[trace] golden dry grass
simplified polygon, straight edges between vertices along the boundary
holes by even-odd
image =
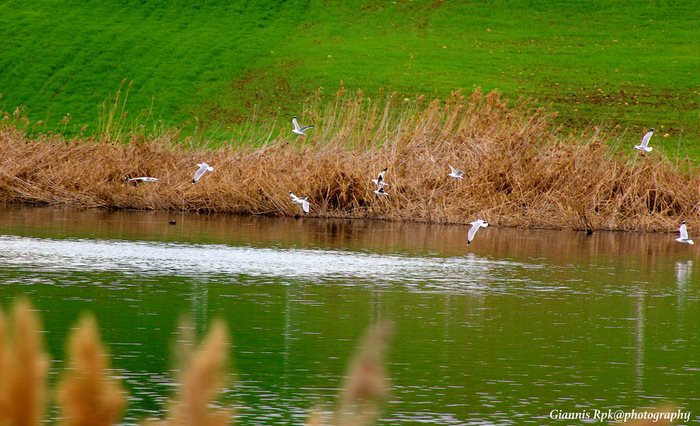
[[[226,369],[228,361],[229,345],[227,327],[222,321],[214,321],[200,349],[195,351],[192,325],[185,324],[180,326],[180,333],[178,353],[179,357],[177,396],[170,404],[166,419],[159,421],[152,420],[144,423],[148,425],[193,426],[222,426],[231,423],[233,416],[233,409],[222,409],[214,410],[210,408],[227,383],[227,377]]]
[[[104,426],[116,424],[120,418],[125,404],[125,396],[121,387],[109,374],[109,368],[108,355],[102,346],[96,321],[92,316],[84,316],[69,338],[68,355],[68,370],[64,375],[58,386],[56,399],[61,410],[62,424],[70,426]]]
[[[700,178],[656,152],[643,156],[630,148],[615,150],[611,138],[592,128],[580,135],[564,135],[552,127],[552,114],[522,101],[510,106],[496,93],[483,94],[477,90],[467,98],[457,91],[448,101],[402,101],[391,96],[379,102],[365,97],[360,93],[350,96],[339,94],[336,104],[326,105],[311,101],[302,121],[318,124],[306,137],[297,138],[284,126],[282,136],[269,140],[264,136],[249,136],[249,141],[237,141],[217,150],[202,150],[185,143],[175,134],[167,132],[149,139],[133,135],[122,143],[93,140],[64,140],[56,136],[29,138],[14,127],[0,129],[0,201],[15,203],[58,204],[86,207],[128,208],[293,216],[301,211],[289,201],[288,192],[308,197],[312,207],[311,216],[465,223],[479,217],[502,226],[627,230],[674,230],[684,218],[692,229],[700,224],[697,218]],[[386,166],[389,197],[377,197],[370,180]],[[193,186],[190,178],[201,160],[217,168]],[[128,185],[125,177],[154,176],[162,180],[154,184]],[[448,163],[465,171],[465,179],[457,182],[447,177]]]
[[[378,416],[381,405],[387,397],[389,392],[388,376],[385,370],[385,357],[389,339],[392,333],[393,325],[388,322],[382,322],[370,328],[364,338],[363,342],[354,358],[351,362],[348,373],[343,384],[338,408],[334,417],[334,425],[341,426],[361,426],[374,424]]]
[[[21,299],[15,303],[7,322],[0,310],[0,424],[16,426],[35,426],[41,424],[46,402],[46,379],[48,368],[48,359],[43,346],[43,340],[40,333],[41,327],[38,317],[33,311],[28,301]]]

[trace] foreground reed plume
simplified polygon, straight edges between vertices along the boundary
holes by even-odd
[[[62,423],[69,426],[106,426],[116,424],[120,418],[125,402],[124,394],[120,385],[109,376],[109,369],[108,356],[100,341],[99,333],[96,321],[92,316],[84,316],[69,338],[68,355],[68,370],[58,385],[57,396],[57,401],[61,411]]]
[[[305,115],[318,125],[306,141],[297,141],[287,129],[275,138],[253,135],[214,151],[193,148],[174,132],[146,138],[136,135],[114,144],[114,137],[68,140],[55,136],[27,137],[24,132],[9,126],[0,129],[0,202],[40,204],[292,216],[299,214],[288,198],[289,191],[308,198],[314,208],[311,214],[320,217],[358,218],[467,223],[479,216],[496,225],[582,229],[649,230],[672,231],[684,217],[692,230],[699,226],[700,177],[686,170],[691,166],[669,162],[660,151],[642,157],[629,147],[621,151],[614,147],[614,140],[593,128],[580,135],[561,134],[553,127],[552,114],[525,101],[510,103],[495,93],[484,95],[478,89],[468,98],[457,92],[445,101],[400,102],[393,95],[379,101],[358,94],[340,95],[332,105],[311,100]],[[370,179],[387,167],[392,184],[389,197],[377,197]],[[190,183],[196,164],[204,160],[218,170],[194,186]],[[124,178],[153,175],[161,181],[148,185],[132,185]],[[463,181],[448,178],[448,163],[465,171]]]
[[[384,358],[393,327],[390,322],[382,322],[372,327],[365,336],[358,352],[349,367],[349,373],[346,377],[340,399],[340,405],[336,413],[336,426],[360,426],[373,424],[378,417],[380,404],[388,395],[389,390]]]
[[[48,367],[48,359],[43,347],[40,322],[32,307],[28,301],[21,299],[15,303],[7,322],[0,310],[0,425],[25,426],[35,426],[41,424],[45,407],[46,378]]]
[[[17,300],[8,319],[0,309],[0,426],[37,426],[45,422],[44,415],[48,358],[44,351],[38,317],[27,300]],[[227,329],[223,321],[214,321],[202,344],[196,346],[193,325],[185,322],[180,326],[177,353],[179,360],[176,397],[171,401],[164,420],[148,420],[145,425],[194,426],[223,426],[233,422],[233,409],[214,408],[216,398],[228,383],[227,364],[230,347]],[[97,324],[92,316],[84,316],[69,338],[68,371],[64,373],[58,386],[56,400],[61,416],[59,420],[62,424],[74,426],[102,426],[118,424],[125,402],[125,394],[120,385],[109,375],[109,357],[100,340]],[[385,357],[393,326],[388,322],[382,322],[369,329],[351,362],[342,386],[336,411],[327,416],[321,411],[312,412],[305,423],[309,426],[370,426],[378,420],[381,404],[387,398],[389,390],[387,374],[385,370]],[[652,410],[630,410],[625,426],[671,424],[678,420],[689,421],[691,413],[682,411],[674,405],[662,405]]]
[[[337,408],[328,420],[321,411],[313,411],[307,419],[306,426],[312,426],[331,425],[336,426],[366,426],[374,424],[378,417],[381,405],[388,395],[389,391],[387,374],[385,370],[385,355],[393,329],[393,324],[385,320],[369,328],[364,337],[355,356],[351,361],[341,389]]]
[[[147,421],[146,425],[197,426],[221,426],[229,424],[233,417],[233,410],[223,409],[212,411],[210,406],[227,383],[226,367],[228,360],[229,343],[226,325],[222,321],[218,320],[213,322],[207,335],[199,350],[195,350],[194,345],[193,327],[186,323],[181,324],[178,352],[179,358],[178,387],[177,396],[171,403],[165,420],[159,421]]]

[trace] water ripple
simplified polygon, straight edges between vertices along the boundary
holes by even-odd
[[[540,266],[508,261],[495,261],[470,254],[460,257],[413,257],[398,255],[386,255],[334,250],[258,248],[237,246],[109,240],[67,239],[46,239],[0,235],[0,266],[49,271],[79,270],[84,271],[111,271],[125,273],[203,277],[211,275],[245,275],[255,277],[281,277],[319,282],[344,282],[367,281],[373,284],[391,283],[399,281],[408,286],[421,286],[424,290],[479,289],[512,275],[513,270],[539,268]]]

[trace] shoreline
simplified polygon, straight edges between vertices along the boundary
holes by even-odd
[[[468,98],[459,95],[448,104],[433,102],[423,108],[393,116],[377,108],[368,108],[357,100],[341,105],[330,119],[319,113],[319,125],[307,137],[293,138],[290,132],[258,148],[239,144],[208,151],[186,147],[171,133],[149,138],[132,135],[122,142],[88,139],[65,140],[59,136],[28,137],[16,128],[0,128],[0,202],[11,204],[56,205],[72,207],[171,211],[295,217],[301,213],[300,206],[290,201],[289,192],[308,197],[312,208],[308,218],[367,219],[440,224],[465,224],[481,218],[496,226],[551,229],[671,232],[685,219],[692,233],[699,225],[700,178],[662,157],[614,151],[608,138],[592,128],[585,138],[555,133],[551,122],[552,114],[524,102],[509,108],[496,92],[484,95],[477,91]],[[371,181],[385,166],[388,197],[377,196]],[[190,180],[201,161],[215,167],[194,184]],[[448,163],[466,172],[463,180],[448,178]],[[126,179],[141,176],[155,176],[159,182],[132,184]]]

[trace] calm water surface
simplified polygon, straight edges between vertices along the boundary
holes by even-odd
[[[239,424],[300,424],[311,407],[333,404],[349,357],[365,327],[381,319],[394,320],[397,330],[388,356],[392,391],[381,424],[567,424],[547,417],[552,409],[567,411],[631,409],[671,401],[692,412],[691,423],[700,421],[700,279],[698,249],[674,242],[675,235],[599,233],[587,237],[583,233],[483,228],[468,252],[465,241],[466,227],[309,219],[277,219],[7,207],[0,210],[0,304],[6,307],[17,294],[28,294],[43,316],[49,349],[54,359],[54,377],[62,366],[64,338],[83,310],[95,312],[113,356],[113,365],[130,390],[127,422],[160,413],[172,387],[170,350],[179,316],[189,314],[201,334],[212,317],[226,318],[232,332],[235,381],[226,391],[225,402],[239,407]]]

